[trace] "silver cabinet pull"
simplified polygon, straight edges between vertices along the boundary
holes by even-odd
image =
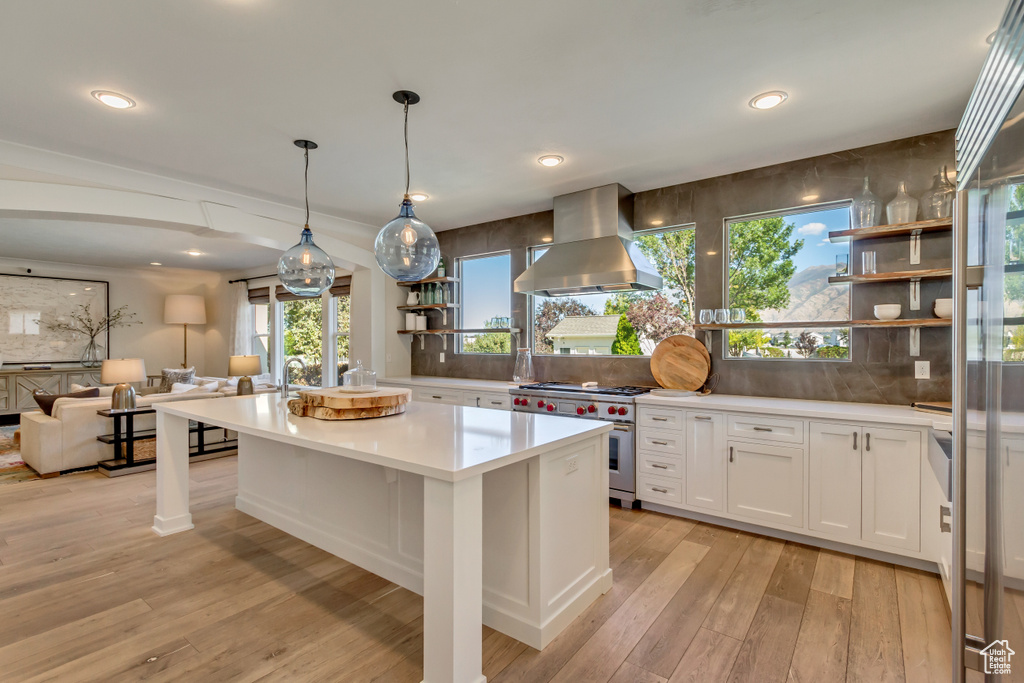
[[[652,420],[655,421],[667,422],[669,418],[663,417],[652,417]]]
[[[864,437],[865,445],[865,450],[869,452],[870,452],[871,448],[870,443],[870,433],[865,433]]]
[[[704,416],[698,415],[693,419],[705,421],[710,421],[712,418],[709,416]]]
[[[767,432],[773,432],[772,428],[754,426],[753,429],[754,431]]]
[[[853,434],[853,449],[854,451],[858,450],[858,433],[855,431]]]
[[[734,462],[734,447],[729,447],[729,462]]]
[[[667,494],[668,490],[663,488],[657,487],[653,487],[652,485],[652,491],[658,492],[660,493]]]
[[[667,470],[668,466],[663,464],[653,463],[650,465],[654,468],[663,469]]]
[[[491,401],[491,404],[494,405],[501,405],[504,403],[501,401]]]
[[[652,440],[652,443],[658,445],[668,445],[668,442],[664,441]]]
[[[433,400],[434,399],[438,399],[439,400],[443,398],[442,396],[436,395],[432,395]]]

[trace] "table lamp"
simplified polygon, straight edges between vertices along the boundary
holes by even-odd
[[[184,328],[184,359],[181,367],[187,368],[187,328],[189,324],[206,324],[205,298],[200,295],[178,294],[171,294],[166,297],[165,302],[164,323],[169,324],[182,324]]]
[[[250,395],[254,393],[254,389],[253,382],[250,375],[258,375],[262,373],[262,365],[259,355],[237,355],[229,357],[229,365],[228,374],[233,377],[238,376],[237,395]]]
[[[112,395],[111,406],[112,410],[133,410],[137,407],[136,398],[136,391],[130,382],[140,382],[146,379],[146,371],[143,359],[132,358],[134,359],[112,359],[103,361],[101,371],[101,384],[117,384]]]

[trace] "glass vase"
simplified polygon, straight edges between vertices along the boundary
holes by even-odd
[[[83,367],[90,368],[96,368],[101,366],[104,356],[103,347],[99,345],[93,336],[89,341],[82,354],[80,363]]]
[[[863,182],[863,190],[861,195],[854,200],[851,209],[851,221],[853,229],[877,226],[881,217],[882,203],[881,199],[869,190],[869,179],[866,175]]]
[[[513,381],[518,384],[527,384],[533,382],[533,374],[532,357],[529,348],[519,348],[513,373]]]
[[[915,221],[917,217],[918,207],[918,200],[908,195],[906,189],[906,181],[900,181],[896,197],[886,206],[887,219],[889,224],[901,224]]]
[[[934,177],[932,187],[921,197],[921,209],[923,219],[928,220],[947,218],[951,216],[955,189],[948,179],[946,166],[943,166]]]

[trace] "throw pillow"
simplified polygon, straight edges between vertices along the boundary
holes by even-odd
[[[178,383],[188,384],[191,383],[195,374],[195,366],[187,369],[172,369],[166,368],[162,370],[162,375],[160,387],[157,393],[169,393],[173,384]]]
[[[200,386],[187,383],[174,382],[171,386],[170,391],[165,393],[178,394],[193,392],[198,392],[201,390]]]
[[[111,385],[96,387],[91,387],[72,383],[70,389],[72,393],[86,390],[92,388],[99,388],[99,397],[105,397],[112,396],[115,386]]]
[[[53,405],[58,398],[95,398],[99,397],[99,388],[91,388],[81,391],[64,394],[59,394],[35,393],[34,398],[36,402],[45,415],[52,416]]]

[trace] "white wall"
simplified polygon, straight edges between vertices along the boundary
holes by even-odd
[[[173,293],[201,294],[207,299],[207,326],[189,326],[189,365],[195,365],[199,374],[226,374],[230,307],[225,307],[226,278],[213,272],[154,268],[145,270],[108,268],[0,258],[0,274],[25,275],[30,268],[33,276],[58,277],[109,281],[109,299],[111,311],[125,304],[142,324],[110,331],[110,357],[144,358],[148,374],[158,374],[163,367],[175,368],[180,366],[183,353],[182,326],[163,324],[164,296]]]

